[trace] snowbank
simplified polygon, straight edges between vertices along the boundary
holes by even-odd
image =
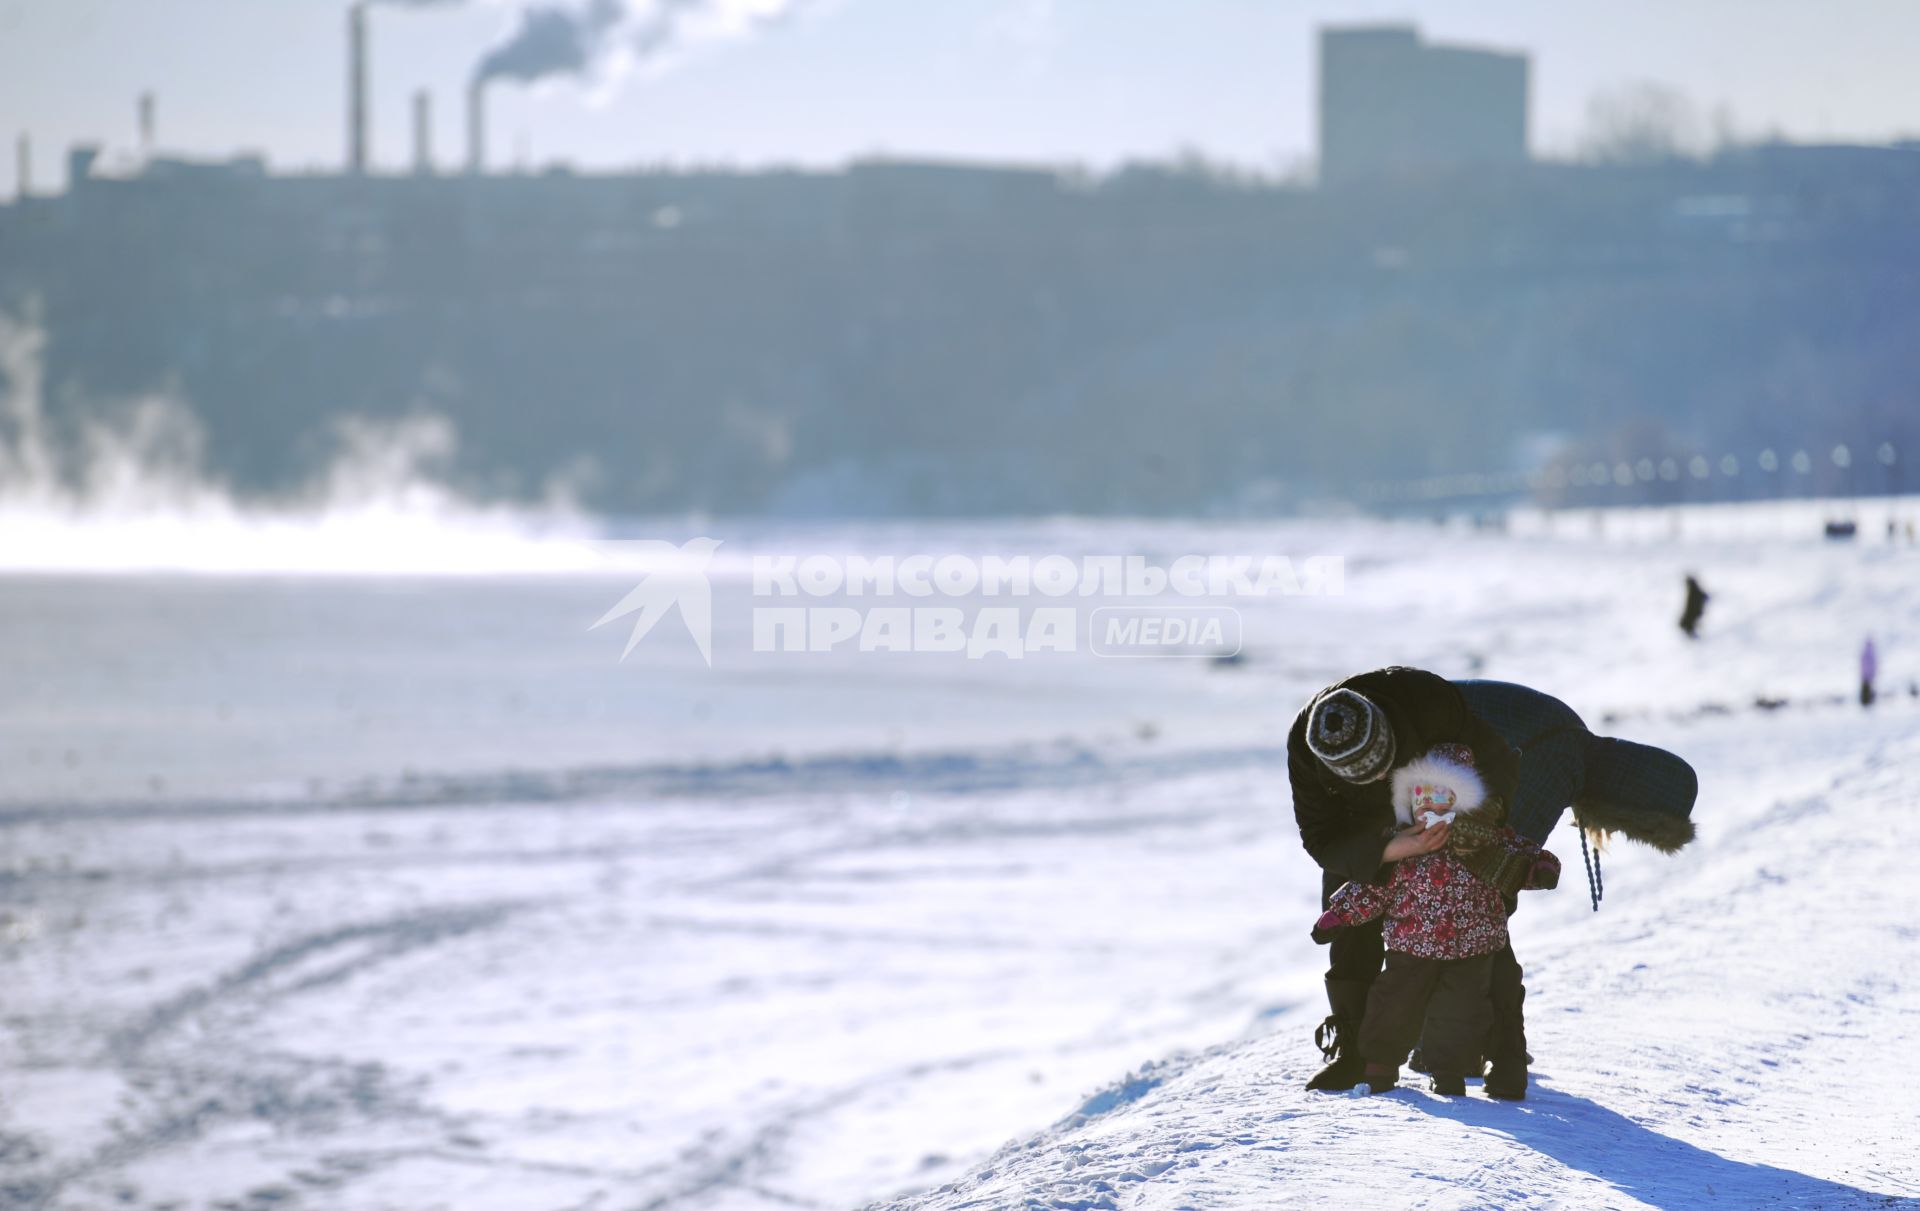
[[[1730,719],[1696,729],[1689,752],[1704,774],[1700,842],[1670,863],[1618,862],[1599,915],[1590,913],[1575,866],[1568,890],[1526,902],[1515,921],[1516,948],[1526,967],[1536,1084],[1525,1104],[1436,1096],[1413,1086],[1373,1099],[1303,1092],[1317,1059],[1307,1037],[1322,1008],[1308,1001],[1280,1019],[1273,1034],[1144,1068],[1095,1095],[1050,1130],[1008,1146],[958,1182],[892,1206],[1097,1208],[1310,1205],[1461,1207],[1920,1206],[1920,1156],[1907,1061],[1920,1043],[1914,855],[1920,852],[1920,814],[1908,773],[1920,760],[1915,710],[1900,703],[1895,711]]]

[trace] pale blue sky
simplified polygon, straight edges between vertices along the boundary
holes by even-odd
[[[1189,145],[1220,157],[1270,167],[1312,155],[1313,31],[1321,23],[1382,19],[1416,20],[1429,37],[1528,50],[1534,59],[1533,145],[1550,153],[1573,142],[1594,92],[1645,78],[1680,88],[1705,107],[1727,106],[1743,128],[1801,138],[1878,140],[1920,132],[1920,3],[1896,0],[864,0],[814,0],[789,21],[746,37],[694,46],[663,68],[613,84],[496,88],[491,125],[494,163],[505,164],[523,139],[537,163],[562,158],[597,167],[658,161],[829,164],[870,153],[1104,165]],[[135,146],[135,95],[156,91],[162,149],[201,156],[260,149],[277,168],[338,165],[343,154],[345,0],[0,0],[0,130],[33,135],[37,187],[57,187],[67,144],[89,138],[124,156]],[[409,157],[409,95],[422,86],[435,93],[437,153],[451,165],[464,147],[461,88],[473,64],[515,21],[511,0],[469,0],[463,5],[413,11],[389,7],[372,14],[376,164],[398,169]],[[0,157],[0,197],[13,194],[14,156]]]

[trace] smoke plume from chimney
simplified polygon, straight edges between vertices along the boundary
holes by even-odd
[[[523,9],[519,26],[512,37],[488,54],[476,68],[476,78],[483,80],[502,78],[530,82],[554,76],[581,76],[604,64],[620,69],[649,59],[683,39],[735,36],[787,18],[805,0],[585,0],[584,4],[541,3]]]
[[[531,81],[554,75],[576,75],[585,72],[601,54],[603,40],[628,15],[620,0],[590,0],[586,7],[578,10],[553,6],[537,6],[523,10],[520,26],[513,37],[486,56],[476,70],[476,78],[483,81],[499,78]]]
[[[786,18],[802,0],[586,0],[579,4],[538,3],[522,8],[516,32],[477,64],[467,95],[468,172],[484,172],[486,155],[485,87],[491,80],[504,79],[531,82],[555,76],[583,76],[604,63],[619,68],[651,58],[686,36],[727,37]],[[357,175],[367,172],[370,159],[368,119],[367,9],[377,6],[420,8],[460,3],[464,0],[355,0],[349,11],[349,170]],[[424,170],[428,161],[420,114],[416,111],[416,169]]]

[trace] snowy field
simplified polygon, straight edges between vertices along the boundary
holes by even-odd
[[[915,1207],[1178,1207],[1362,1205],[1405,1207],[1920,1207],[1920,1114],[1901,1057],[1920,1044],[1916,900],[1909,857],[1920,843],[1911,771],[1920,765],[1917,714],[1905,703],[1865,724],[1855,715],[1713,721],[1667,734],[1697,760],[1707,790],[1701,843],[1670,863],[1631,853],[1607,864],[1607,895],[1598,917],[1589,912],[1577,860],[1559,893],[1530,897],[1515,919],[1515,948],[1526,967],[1535,1084],[1525,1104],[1438,1097],[1416,1082],[1378,1099],[1303,1092],[1317,1063],[1304,1038],[1319,1009],[1309,1003],[1280,1015],[1272,1032],[1139,1069],[1095,1092],[1053,1128],[1009,1146],[955,1184],[900,1205]]]
[[[1487,532],[1334,522],[1260,528],[1067,523],[743,536],[734,544],[872,550],[1341,553],[1346,595],[1249,603],[1244,663],[746,654],[722,584],[712,671],[676,633],[615,664],[622,636],[585,629],[631,583],[538,548],[512,575],[367,576],[345,565],[264,575],[20,571],[0,578],[1,673],[12,688],[0,719],[0,1207],[610,1208],[1275,1206],[1886,1206],[1920,1200],[1920,1116],[1902,1073],[1920,1043],[1920,896],[1908,868],[1920,845],[1920,551],[1884,540],[1823,544],[1793,518],[1704,512]],[[1540,1085],[1522,1106],[1404,1092],[1370,1102],[1305,1094],[1324,952],[1308,940],[1318,881],[1292,830],[1280,743],[1293,710],[1325,680],[1390,661],[1531,683],[1567,699],[1598,729],[1676,749],[1701,770],[1700,843],[1673,859],[1624,844],[1608,855],[1603,911],[1589,910],[1569,827],[1549,842],[1572,867],[1561,891],[1529,895],[1514,923]],[[1883,702],[1869,713],[1850,702],[1855,653],[1870,631],[1881,649]],[[1715,594],[1698,644],[1673,628],[1684,571]]]

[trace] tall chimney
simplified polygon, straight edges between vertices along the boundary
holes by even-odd
[[[366,5],[363,0],[351,5],[349,10],[348,151],[348,171],[355,176],[366,174],[368,160],[367,89]]]
[[[470,86],[468,97],[468,173],[481,176],[485,169],[485,153],[486,149],[484,79],[476,78]]]
[[[417,175],[431,175],[433,171],[433,162],[431,142],[432,123],[431,116],[431,94],[426,90],[418,90],[413,99],[414,170]]]
[[[151,159],[155,148],[155,97],[152,91],[146,91],[141,94],[138,101],[138,116],[140,141],[143,154],[146,158]]]
[[[25,199],[31,195],[31,143],[29,135],[24,131],[19,134],[16,145],[17,165],[17,175],[16,198]]]

